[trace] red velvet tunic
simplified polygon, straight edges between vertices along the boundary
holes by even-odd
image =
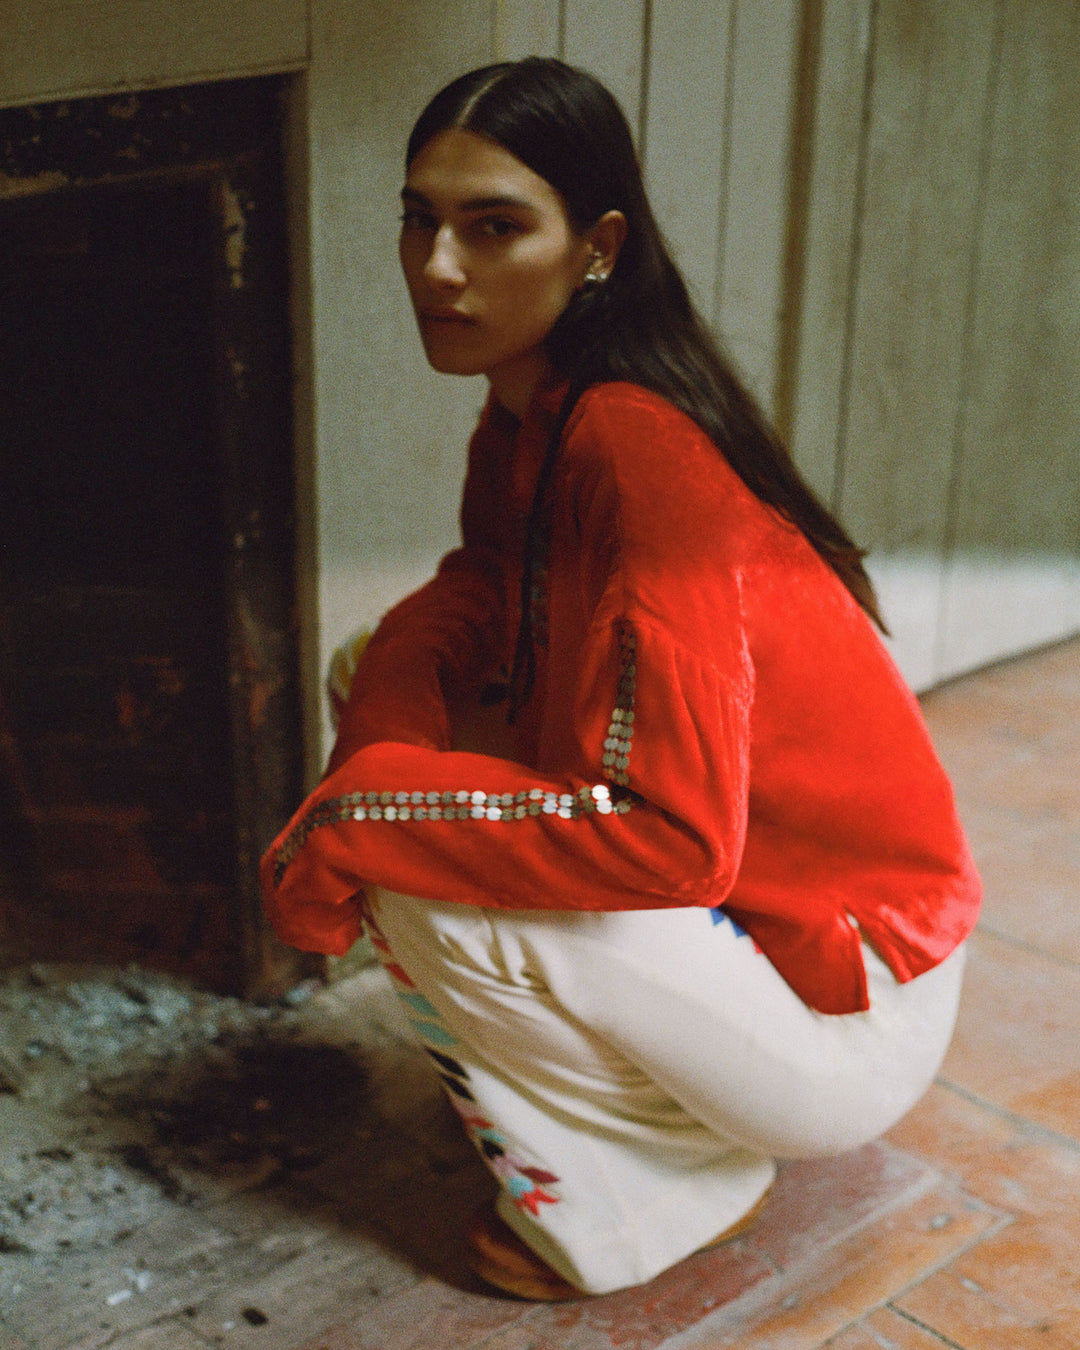
[[[462,512],[463,546],[446,557],[433,581],[389,612],[363,653],[326,777],[268,851],[263,868],[267,913],[282,940],[305,949],[341,954],[360,934],[359,894],[367,883],[435,900],[506,909],[614,910],[719,904],[750,933],[802,1000],[822,1012],[843,1013],[868,1007],[859,930],[903,982],[941,962],[975,926],[980,887],[943,773],[914,700],[862,610],[799,532],[753,496],[699,429],[663,399],[632,384],[593,387],[579,402],[566,429],[553,482],[550,546],[535,599],[537,679],[507,759],[452,750],[447,695],[481,687],[505,663],[516,632],[524,524],[560,391],[540,396],[521,426],[491,403],[472,439]]]

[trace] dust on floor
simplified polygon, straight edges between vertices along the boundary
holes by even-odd
[[[435,1177],[478,1193],[487,1181],[423,1057],[410,1046],[401,1012],[379,969],[368,969],[329,989],[305,984],[278,1005],[259,1006],[197,990],[178,979],[137,968],[111,969],[35,963],[0,973],[0,1326],[47,1295],[51,1306],[70,1296],[70,1279],[101,1264],[115,1272],[110,1282],[81,1295],[105,1339],[128,1324],[136,1303],[194,1316],[221,1288],[226,1271],[196,1270],[165,1307],[151,1296],[170,1282],[169,1256],[143,1240],[155,1222],[182,1211],[213,1218],[239,1196],[266,1197],[269,1206],[290,1210],[289,1236],[252,1232],[268,1268],[313,1238],[302,1233],[304,1215],[335,1209],[335,1223],[355,1204],[391,1230],[412,1189]],[[256,1306],[238,1310],[254,1326],[267,1316]]]

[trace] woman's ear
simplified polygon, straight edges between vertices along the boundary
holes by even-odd
[[[586,238],[589,248],[589,263],[585,282],[597,283],[606,280],[614,267],[618,254],[627,234],[627,223],[622,211],[612,210],[605,213],[587,233]]]

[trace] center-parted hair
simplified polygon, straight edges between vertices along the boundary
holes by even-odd
[[[803,480],[781,440],[720,350],[695,308],[652,213],[629,128],[616,100],[595,77],[555,59],[533,57],[486,66],[461,76],[436,94],[418,119],[407,144],[406,166],[433,136],[452,127],[473,131],[498,143],[559,192],[573,228],[584,233],[611,209],[624,213],[628,231],[611,274],[604,283],[577,291],[545,342],[552,365],[569,386],[539,480],[531,517],[522,596],[530,594],[545,498],[563,429],[577,399],[592,385],[611,380],[635,382],[665,397],[698,424],[750,490],[797,526],[872,619],[884,630],[873,589],[862,563],[863,554]],[[524,603],[513,682],[517,703],[527,696],[532,680],[533,658],[528,603]]]

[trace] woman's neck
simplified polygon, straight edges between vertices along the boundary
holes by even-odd
[[[487,376],[492,394],[500,405],[519,420],[523,419],[537,391],[549,382],[553,374],[550,361],[544,352],[535,352],[488,372]]]

